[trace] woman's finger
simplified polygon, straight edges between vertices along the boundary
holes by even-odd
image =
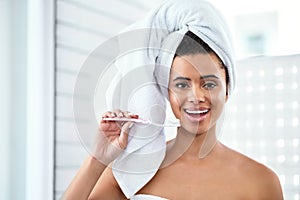
[[[103,118],[110,117],[108,118],[116,117],[116,113],[114,112],[109,111],[105,112],[102,116],[102,118]]]
[[[120,135],[118,138],[118,141],[120,148],[124,150],[127,146],[128,142],[128,134],[130,130],[130,129],[133,125],[133,122],[126,122],[122,127]]]

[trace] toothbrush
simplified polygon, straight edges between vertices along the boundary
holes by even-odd
[[[169,121],[168,123],[162,124],[156,123],[146,119],[136,118],[120,118],[114,117],[116,118],[104,118],[101,120],[108,121],[120,121],[125,122],[129,121],[131,122],[145,124],[149,124],[161,127],[179,127],[180,125],[179,120],[175,122],[171,122]]]

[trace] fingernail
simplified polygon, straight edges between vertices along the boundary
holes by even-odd
[[[137,114],[133,114],[132,113],[131,118],[138,118],[140,116]]]

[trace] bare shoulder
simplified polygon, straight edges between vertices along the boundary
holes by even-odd
[[[237,171],[237,173],[243,180],[247,180],[247,186],[253,195],[257,195],[255,199],[272,199],[276,200],[283,199],[282,191],[280,183],[278,177],[275,172],[265,165],[254,160],[249,157],[227,147],[224,144],[223,147],[228,157],[229,156],[232,163]]]
[[[119,199],[117,200],[123,199],[127,199],[123,193],[122,192],[116,180],[113,175],[111,167],[107,167],[103,172],[101,176],[98,180],[90,195],[89,200],[104,199]]]

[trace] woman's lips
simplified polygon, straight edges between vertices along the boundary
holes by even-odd
[[[189,121],[198,123],[204,121],[206,118],[210,110],[211,109],[206,108],[204,109],[184,109],[185,114]]]

